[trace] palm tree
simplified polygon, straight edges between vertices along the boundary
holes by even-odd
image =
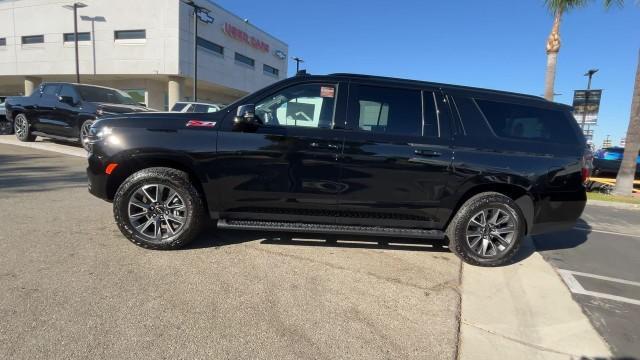
[[[632,98],[631,113],[625,143],[625,149],[622,162],[617,176],[614,194],[619,195],[631,195],[633,190],[633,184],[637,163],[638,154],[640,150],[640,50],[636,74],[633,97]]]
[[[561,46],[560,33],[560,24],[564,13],[576,8],[583,7],[588,4],[591,0],[545,0],[545,4],[554,16],[554,21],[552,29],[547,41],[546,47],[547,59],[547,65],[545,77],[545,87],[544,96],[547,100],[552,101],[554,97],[554,87],[558,54]],[[623,6],[624,0],[603,0],[604,6],[607,8],[614,4]]]

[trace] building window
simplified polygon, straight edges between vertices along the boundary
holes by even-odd
[[[119,31],[114,31],[114,39],[117,40],[133,40],[146,39],[146,30],[121,30]]]
[[[253,68],[255,65],[255,60],[246,56],[243,55],[236,52],[235,55],[235,60],[238,64],[239,63],[249,66]]]
[[[197,44],[198,46],[215,53],[220,55],[224,55],[224,47],[205,39],[198,36],[197,40]]]
[[[44,35],[32,35],[28,36],[22,36],[21,38],[22,42],[20,42],[24,45],[29,44],[35,44],[44,43]]]
[[[265,64],[263,64],[263,72],[266,74],[271,75],[277,77],[279,76],[279,71],[278,69]]]
[[[0,46],[6,46],[6,38],[0,38]]]
[[[91,36],[89,32],[79,32],[78,35],[78,41],[89,41],[91,40]],[[75,34],[73,33],[64,33],[63,36],[63,41],[66,42],[74,42],[75,40]]]

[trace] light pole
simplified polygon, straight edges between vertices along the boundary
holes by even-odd
[[[80,84],[79,63],[78,37],[77,14],[77,9],[87,7],[87,5],[83,3],[79,2],[75,2],[71,5],[64,5],[63,7],[67,9],[73,10],[74,22],[74,33],[75,55],[76,82]]]
[[[294,60],[296,63],[296,75],[299,71],[299,64],[302,62],[304,62],[304,60],[298,57],[293,57],[292,60]]]
[[[185,4],[193,8],[194,30],[193,41],[194,45],[193,52],[193,62],[194,60],[193,69],[193,102],[197,101],[197,76],[198,64],[197,60],[198,56],[198,46],[197,42],[198,36],[198,25],[199,17],[203,21],[207,23],[213,23],[214,19],[209,14],[210,10],[201,6],[197,5],[193,0],[180,0]]]
[[[587,89],[585,93],[585,105],[583,111],[582,121],[581,128],[584,134],[585,131],[586,115],[588,105],[589,95],[591,87],[592,78],[595,73],[599,71],[599,69],[590,69],[583,75],[588,77],[588,84]]]
[[[96,75],[97,71],[96,70],[96,58],[95,35],[95,22],[106,22],[106,19],[102,16],[93,16],[95,17],[86,16],[82,15],[80,18],[84,21],[91,21],[91,35],[92,45],[93,67],[93,75]]]

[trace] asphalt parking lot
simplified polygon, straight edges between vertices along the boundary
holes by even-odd
[[[0,144],[0,320],[0,354],[6,359],[137,358],[269,358],[288,359],[311,358],[406,358],[451,359],[456,357],[458,334],[460,263],[442,244],[407,243],[384,246],[354,238],[341,240],[335,245],[309,238],[299,240],[277,235],[267,238],[263,234],[226,231],[208,232],[186,250],[167,252],[143,250],[126,241],[113,222],[110,204],[93,197],[86,192],[85,159],[27,148]]]
[[[558,269],[562,277],[574,296],[601,335],[606,339],[615,355],[621,357],[640,357],[640,208],[603,206],[591,206],[587,207],[575,229],[567,232],[538,236],[534,238],[538,250],[548,262]]]

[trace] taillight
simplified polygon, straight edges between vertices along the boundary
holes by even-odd
[[[587,181],[589,179],[591,172],[593,157],[591,153],[592,152],[586,152],[583,156],[581,162],[582,167],[581,170],[581,175],[583,183]]]

